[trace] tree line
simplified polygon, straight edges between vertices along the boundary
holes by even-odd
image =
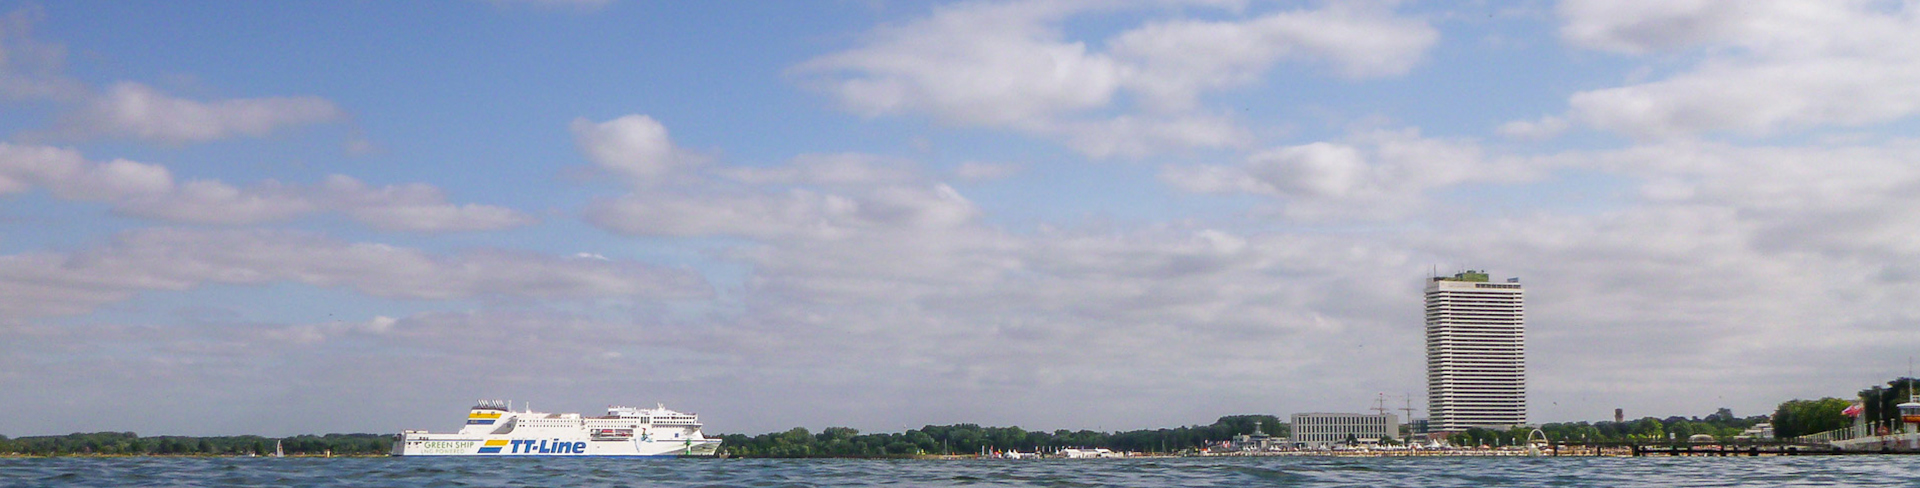
[[[920,455],[975,454],[984,451],[1016,451],[1027,452],[1050,451],[1066,448],[1106,448],[1118,451],[1173,452],[1203,448],[1208,444],[1251,433],[1257,428],[1271,436],[1289,436],[1289,426],[1273,415],[1237,415],[1221,417],[1209,425],[1106,433],[1087,430],[1028,431],[1018,427],[984,427],[974,424],[930,425],[897,433],[863,434],[853,428],[829,427],[816,434],[802,428],[753,436],[738,434],[722,435],[722,449],[731,455],[747,457],[907,457]]]
[[[328,434],[323,436],[307,435],[279,438],[256,436],[215,436],[211,437],[171,436],[142,437],[132,432],[100,432],[96,433],[77,433],[60,436],[38,436],[14,438],[0,437],[0,454],[49,456],[87,454],[100,455],[268,455],[274,454],[276,440],[286,455],[382,455],[390,452],[393,436],[380,434]]]
[[[1828,397],[1815,400],[1795,399],[1780,403],[1772,414],[1739,418],[1725,407],[1706,417],[1683,418],[1678,416],[1659,419],[1650,417],[1624,422],[1599,422],[1553,423],[1541,425],[1540,429],[1550,440],[1605,443],[1658,440],[1684,440],[1696,434],[1710,435],[1724,443],[1750,426],[1767,421],[1773,428],[1775,438],[1786,439],[1846,428],[1854,423],[1854,419],[1843,412],[1857,401],[1863,407],[1860,416],[1868,423],[1894,423],[1900,415],[1896,406],[1907,401],[1920,380],[1904,377],[1887,382],[1887,387],[1876,386],[1858,391],[1857,400]],[[1524,442],[1531,429],[1517,428],[1509,430],[1471,429],[1448,438],[1453,445],[1515,445]]]
[[[1706,434],[1724,442],[1757,424],[1769,421],[1773,418],[1765,414],[1738,418],[1729,408],[1720,408],[1715,413],[1700,417],[1671,416],[1666,418],[1645,417],[1637,420],[1588,422],[1548,423],[1537,427],[1550,440],[1556,442],[1591,443],[1641,442],[1652,440],[1685,440],[1693,435]],[[1449,444],[1457,446],[1507,446],[1524,444],[1533,428],[1517,428],[1506,430],[1473,428],[1448,437]]]

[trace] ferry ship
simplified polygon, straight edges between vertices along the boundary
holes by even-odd
[[[470,409],[465,426],[457,433],[430,433],[424,430],[406,430],[396,436],[391,452],[395,456],[712,456],[717,453],[722,440],[703,436],[697,414],[676,412],[657,404],[655,408],[609,407],[605,416],[587,417],[577,413],[544,413],[524,409],[513,412],[510,402],[483,400]]]

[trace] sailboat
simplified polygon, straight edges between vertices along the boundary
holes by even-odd
[[[276,439],[276,443],[274,457],[284,457],[284,452],[282,446],[282,441]]]

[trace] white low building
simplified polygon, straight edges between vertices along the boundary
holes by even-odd
[[[1315,448],[1347,444],[1349,440],[1365,444],[1376,444],[1383,438],[1400,441],[1398,417],[1392,414],[1328,413],[1296,413],[1291,416],[1291,439],[1297,445]]]

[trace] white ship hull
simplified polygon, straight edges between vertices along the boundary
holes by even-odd
[[[512,436],[490,436],[482,438],[464,438],[446,434],[408,436],[396,442],[392,454],[398,456],[573,456],[713,456],[721,443],[718,439],[686,440],[594,440],[584,436],[571,438],[553,437],[542,439],[520,438]]]
[[[398,456],[714,456],[722,441],[702,436],[697,415],[672,411],[664,408],[646,409],[610,407],[606,416],[586,417],[576,414],[556,414],[527,411],[513,411],[503,402],[483,402],[470,411],[466,426],[459,433],[431,433],[424,431],[406,431],[396,436],[391,454]]]

